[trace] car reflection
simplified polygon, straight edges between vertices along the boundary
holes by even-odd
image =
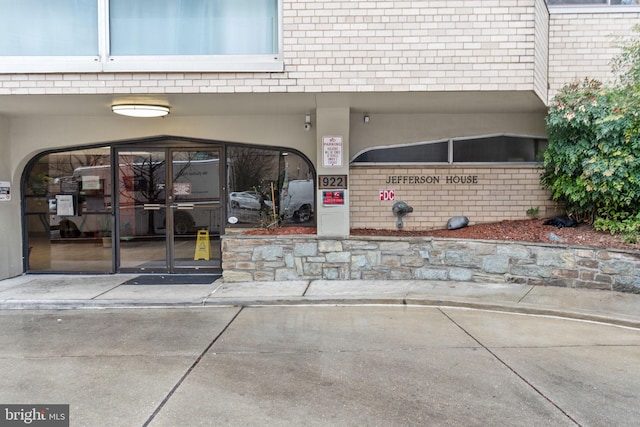
[[[258,192],[254,191],[244,191],[240,192],[230,192],[230,204],[233,209],[239,209],[258,210],[271,207],[272,206],[272,202],[263,198]]]

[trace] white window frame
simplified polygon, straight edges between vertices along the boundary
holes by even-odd
[[[640,12],[640,4],[630,4],[626,5],[618,4],[611,4],[611,0],[607,0],[607,3],[595,4],[558,4],[552,5],[547,3],[548,9],[550,14],[571,14],[592,13],[596,14],[627,13],[636,13]]]
[[[606,2],[600,3],[585,3],[563,4],[547,4],[551,7],[597,7],[612,7],[610,6],[616,7],[621,6],[625,7],[630,6],[638,6],[635,4],[612,4],[611,1],[613,0],[606,0]]]
[[[0,73],[60,73],[83,72],[280,72],[284,71],[284,62],[282,58],[283,45],[282,14],[282,0],[277,0],[278,16],[278,52],[274,54],[260,55],[169,55],[147,56],[111,56],[109,42],[109,0],[96,0],[98,4],[98,56],[0,56]]]
[[[640,5],[548,5],[549,14],[591,14],[636,13],[640,12]]]

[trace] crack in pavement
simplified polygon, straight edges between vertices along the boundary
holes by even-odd
[[[238,311],[224,327],[213,339],[187,370],[160,403],[143,425],[143,427],[147,427],[165,406],[178,389],[199,364],[204,357],[218,340],[223,335],[244,309],[244,307],[240,307]]]
[[[501,364],[505,367],[545,400],[547,401],[557,409],[572,422],[578,426],[583,426],[569,414],[550,398],[508,364],[489,348],[459,324],[455,320],[442,310],[438,309],[442,314],[474,341],[485,350]]]

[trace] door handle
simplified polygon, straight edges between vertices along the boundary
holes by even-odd
[[[161,206],[160,204],[144,204],[143,207],[144,210],[160,210]]]
[[[193,210],[195,206],[194,204],[190,203],[179,203],[173,206],[178,210]]]

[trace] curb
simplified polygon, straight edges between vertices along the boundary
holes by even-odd
[[[456,308],[491,311],[526,315],[545,316],[550,316],[573,320],[588,321],[617,326],[627,327],[640,329],[640,319],[637,320],[565,309],[561,310],[550,308],[525,306],[493,304],[485,304],[473,301],[461,301],[442,299],[373,298],[360,297],[346,298],[275,297],[258,299],[238,298],[211,299],[207,298],[201,301],[143,301],[121,300],[32,300],[0,301],[0,310],[51,310],[96,309],[184,308],[250,307],[287,306],[354,306],[359,305],[452,308]]]

